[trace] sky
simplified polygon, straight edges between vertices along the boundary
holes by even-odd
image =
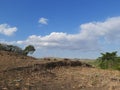
[[[101,52],[107,52],[118,51],[118,55],[120,55],[120,0],[0,0],[0,43],[3,43],[16,45],[24,49],[27,45],[33,45],[36,49],[35,54],[34,52],[33,56],[38,57],[56,57],[77,58],[95,58],[99,57]]]

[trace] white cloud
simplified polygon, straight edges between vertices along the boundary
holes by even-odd
[[[13,44],[17,44],[16,41],[7,41],[3,39],[0,39],[0,43],[11,45]]]
[[[38,22],[41,24],[47,25],[48,23],[48,19],[43,17],[41,18],[40,18]]]
[[[48,35],[42,36],[33,35],[29,36],[26,40],[20,41],[15,42],[18,44],[24,44],[26,45],[31,44],[37,47],[38,48],[50,48],[48,49],[57,48],[61,49],[76,50],[86,51],[91,50],[89,51],[93,50],[97,50],[101,49],[102,42],[111,42],[109,43],[114,44],[114,42],[120,42],[120,17],[112,17],[107,19],[103,22],[91,22],[80,25],[80,32],[77,34],[69,34],[61,32],[53,32]]]
[[[120,17],[111,17],[113,18],[109,18],[103,22],[92,22],[80,25],[81,31],[80,32],[80,36],[82,36],[84,38],[98,38],[99,40],[100,37],[104,37],[105,40],[112,42],[115,40],[115,41],[119,39],[120,37]]]
[[[7,24],[0,24],[0,34],[3,34],[9,36],[13,35],[17,30],[17,28],[15,27],[11,27]]]
[[[56,32],[53,32],[49,35],[48,35],[41,37],[43,36],[39,36],[33,35],[28,37],[28,39],[24,41],[17,41],[18,44],[31,44],[37,47],[38,48],[55,48],[64,49],[68,49],[79,50],[77,49],[82,50],[93,50],[97,49],[97,47],[92,48],[91,48],[94,44],[95,43],[96,43],[96,47],[97,46],[96,40],[92,40],[86,39],[86,40],[81,37],[80,34],[75,34],[75,35],[59,32],[60,33]]]

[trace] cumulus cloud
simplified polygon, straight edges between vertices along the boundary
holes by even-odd
[[[41,18],[40,18],[38,22],[41,24],[47,25],[48,23],[48,19],[43,17]]]
[[[120,17],[111,17],[113,18],[109,18],[103,22],[92,22],[80,25],[81,31],[80,30],[80,35],[84,38],[93,38],[100,39],[101,37],[105,39],[107,41],[111,42],[111,43],[115,41],[118,41],[120,37]]]
[[[87,49],[91,50],[95,50],[96,48],[97,47],[91,48],[89,47],[93,46],[96,40],[94,40],[86,39],[86,40],[81,37],[80,34],[76,34],[74,35],[61,32],[53,32],[49,35],[43,36],[37,36],[35,35],[29,36],[27,40],[23,41],[17,41],[18,44],[30,44],[34,45],[39,48],[53,48],[68,49],[79,50],[77,49],[85,50],[89,50]]]
[[[34,45],[39,48],[56,48],[74,50],[99,50],[102,42],[104,41],[105,42],[109,42],[114,43],[116,41],[120,41],[120,17],[111,17],[113,18],[109,18],[102,22],[91,22],[83,24],[80,25],[80,32],[77,34],[69,34],[61,32],[53,32],[48,35],[44,36],[40,36],[34,35],[29,36],[26,40],[22,41],[17,41],[18,44],[30,44]]]
[[[0,24],[0,34],[3,34],[9,36],[13,35],[17,30],[17,28],[15,27],[11,27],[7,24]]]

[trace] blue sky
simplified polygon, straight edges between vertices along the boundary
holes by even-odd
[[[120,0],[66,0],[9,0],[0,0],[0,42],[3,43],[14,44],[19,46],[23,48],[27,45],[31,44],[35,46],[37,50],[34,54],[34,56],[39,57],[47,57],[51,56],[56,57],[60,57],[81,58],[97,58],[100,54],[101,52],[114,51],[118,51],[118,54],[120,54],[120,50],[119,52],[120,46],[120,39],[119,41],[120,35]]]

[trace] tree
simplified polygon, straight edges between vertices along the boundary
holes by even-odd
[[[1,44],[0,42],[0,50],[3,51],[8,51],[6,49],[7,45],[5,44]]]
[[[112,52],[110,53],[111,52],[101,53],[102,56],[100,57],[103,61],[108,60],[114,60],[117,56],[117,51]]]
[[[20,47],[11,45],[7,45],[7,46],[6,50],[10,52],[14,52],[20,54],[22,54],[23,51]]]
[[[0,44],[0,51],[4,49],[2,44]]]
[[[32,54],[34,53],[35,49],[33,45],[29,45],[26,47],[25,48],[23,51],[24,55],[28,55],[29,53]]]
[[[102,56],[98,58],[99,64],[100,67],[104,69],[111,68],[115,65],[117,58],[118,58],[117,53],[115,50],[114,52],[109,53],[111,52],[101,53]]]
[[[4,51],[13,52],[20,54],[24,53],[23,52],[23,51],[20,47],[12,45],[2,44],[0,44],[0,51]]]
[[[28,55],[29,53],[32,54],[35,50],[34,46],[30,45],[28,45],[23,51],[20,47],[12,45],[2,44],[0,42],[0,51],[5,51],[12,52],[23,55]]]

